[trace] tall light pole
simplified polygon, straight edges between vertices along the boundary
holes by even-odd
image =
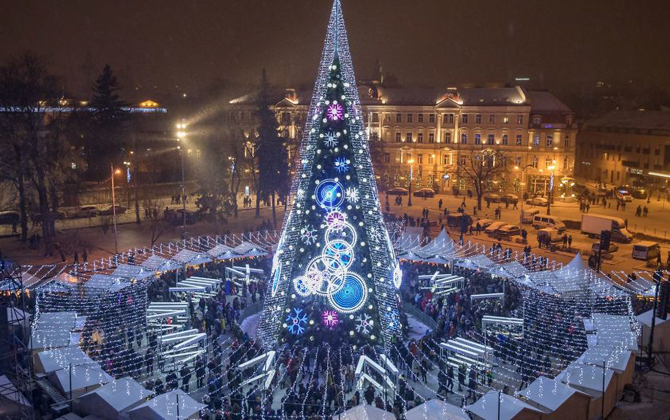
[[[555,164],[552,164],[548,169],[551,171],[549,184],[549,188],[547,204],[547,215],[551,215],[551,206],[553,198],[554,183],[555,169]]]
[[[121,173],[120,169],[115,170],[113,165],[114,164],[110,165],[111,171],[111,179],[110,177],[111,182],[112,202],[113,226],[114,238],[115,252],[115,256],[118,255],[118,249],[117,228],[116,208],[115,195],[115,185],[114,178],[115,174],[119,174]]]
[[[521,207],[520,212],[519,227],[522,228],[523,221],[524,203],[525,202],[523,193],[524,195],[523,187],[525,186],[526,180],[526,171],[528,167],[532,167],[534,165],[530,164],[521,167],[517,166],[514,167],[515,170],[521,170],[522,172],[522,182],[520,182],[522,188],[521,189]]]
[[[414,160],[409,158],[408,163],[410,164],[409,183],[409,189],[408,206],[412,206],[412,191],[413,171],[413,166]]]
[[[182,220],[182,230],[181,235],[183,241],[185,238],[186,210],[185,178],[184,159],[184,154],[180,144],[177,148],[179,150],[181,162],[181,178]],[[186,137],[187,133],[184,131],[187,125],[183,122],[177,124],[177,129],[179,130],[177,133],[177,139],[181,144],[181,139]]]

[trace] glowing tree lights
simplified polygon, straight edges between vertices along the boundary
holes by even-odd
[[[382,216],[369,152],[341,8],[339,0],[335,0],[330,18],[326,39],[300,151],[300,161],[292,185],[293,206],[286,216],[273,264],[270,295],[266,299],[260,327],[260,336],[265,346],[271,349],[277,342],[314,341],[335,341],[344,338],[350,342],[363,344],[381,340],[387,347],[394,336],[400,336],[401,327],[398,322],[398,310],[396,259]],[[322,323],[309,322],[294,324],[304,313],[322,313]],[[324,334],[325,330],[341,325],[342,334]],[[356,317],[365,319],[365,329],[357,325]],[[337,319],[335,325],[329,319]]]

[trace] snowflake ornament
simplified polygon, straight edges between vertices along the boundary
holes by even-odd
[[[342,173],[346,172],[349,170],[349,166],[350,162],[349,160],[343,157],[341,157],[336,159],[335,164],[335,168],[337,172]]]
[[[370,316],[366,313],[356,316],[356,331],[365,335],[369,334],[373,327],[374,322]]]
[[[324,142],[325,146],[329,147],[330,148],[337,146],[338,142],[336,134],[333,132],[330,132],[326,133]]]
[[[306,227],[301,230],[301,236],[306,245],[312,244],[316,242],[317,238],[317,231],[309,226]]]
[[[327,116],[331,121],[335,121],[342,120],[343,118],[343,108],[340,104],[336,103],[332,103],[334,104],[329,105],[327,109]]]
[[[331,329],[335,328],[339,323],[339,319],[338,314],[336,311],[329,310],[325,310],[322,315],[322,322],[324,326]]]
[[[350,187],[345,190],[345,196],[348,201],[352,203],[358,203],[360,199],[359,190],[355,187]]]
[[[286,328],[291,334],[300,335],[305,332],[305,327],[308,321],[307,314],[303,312],[303,309],[297,308],[293,308],[287,316],[286,321]]]

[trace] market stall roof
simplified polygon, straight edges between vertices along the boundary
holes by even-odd
[[[529,270],[522,265],[522,264],[517,261],[512,261],[512,262],[502,265],[496,269],[500,271],[500,275],[510,278],[519,278],[524,276],[529,273]]]
[[[632,331],[631,322],[631,318],[627,315],[615,315],[599,313],[594,313],[592,316],[593,324],[598,340],[598,344],[609,344],[635,351],[638,349],[637,340],[637,334]]]
[[[153,271],[166,271],[178,268],[179,265],[177,263],[156,255],[152,255],[146,259],[141,265],[144,268]]]
[[[602,366],[603,362],[607,362],[607,368],[620,372],[625,371],[627,367],[632,353],[619,347],[612,346],[607,344],[598,344],[587,349],[576,361],[585,364],[597,365]]]
[[[78,347],[64,347],[62,348],[39,352],[37,356],[38,367],[41,372],[45,373],[49,373],[72,366],[85,365],[93,363],[95,362]]]
[[[340,417],[341,420],[396,420],[395,416],[391,413],[375,407],[370,405],[362,404],[350,409],[344,412]]]
[[[556,380],[541,375],[526,388],[518,393],[531,401],[547,409],[547,412],[555,411],[573,395],[578,391]]]
[[[6,307],[7,315],[7,320],[9,324],[14,325],[18,325],[22,323],[27,326],[30,322],[31,314],[28,313],[18,308],[14,307]]]
[[[475,265],[482,269],[487,270],[493,268],[496,264],[485,255],[481,254],[478,254],[468,258],[475,264]]]
[[[232,248],[226,245],[222,244],[218,244],[208,251],[207,252],[210,256],[219,259],[225,259],[232,258],[233,255]]]
[[[181,264],[189,264],[196,265],[212,261],[209,257],[197,252],[190,250],[186,249],[182,249],[176,254],[171,258]]]
[[[485,420],[510,420],[517,416],[521,411],[525,410],[538,413],[542,413],[538,409],[512,396],[494,391],[489,391],[474,403],[464,407],[468,411]],[[500,413],[498,413],[498,399],[501,398],[500,405]]]
[[[608,388],[614,373],[611,369],[605,369],[604,373],[601,367],[573,362],[555,378],[570,386],[576,387],[595,398],[599,398],[603,393],[603,375],[605,375],[605,390]]]
[[[647,327],[651,327],[653,310],[649,310],[641,314],[636,316],[637,321],[643,325]],[[665,328],[670,326],[669,319],[664,320],[660,318],[656,317],[655,324],[656,328],[660,327]]]
[[[122,278],[109,275],[99,274],[93,274],[85,284],[84,288],[87,294],[110,293],[109,292],[113,293],[117,292],[130,285],[130,283],[122,279]]]
[[[244,241],[231,250],[239,256],[244,257],[251,257],[267,255],[267,252],[261,248],[257,245],[248,241]]]
[[[468,420],[470,419],[468,415],[462,408],[445,402],[438,399],[431,399],[422,404],[419,405],[406,412],[405,416],[406,420]]]
[[[400,237],[394,245],[398,254],[409,251],[419,249],[421,246],[423,234],[424,229],[420,227],[406,227],[402,233]]]
[[[112,276],[117,277],[129,279],[134,279],[141,280],[150,277],[154,274],[152,270],[148,270],[142,266],[125,264],[119,264],[112,274]]]
[[[97,363],[92,363],[94,364],[75,366],[70,369],[63,369],[55,372],[52,376],[52,383],[65,393],[69,393],[71,388],[73,392],[79,390],[85,389],[97,385],[102,385],[114,379],[105,372]],[[70,384],[70,374],[72,379]]]
[[[85,413],[92,414],[99,414],[106,418],[113,419],[119,418],[121,413],[153,396],[155,393],[144,388],[134,379],[127,377],[112,381],[93,391],[79,397],[79,403]]]
[[[76,334],[72,334],[72,330],[77,326],[77,314],[74,312],[40,312],[38,316],[31,334],[30,343],[29,347],[34,350],[46,348],[52,348],[65,347],[77,344],[79,336]]]
[[[415,253],[425,259],[431,258],[440,255],[447,255],[453,253],[453,249],[454,243],[447,233],[445,229],[444,228],[431,242],[424,246],[414,251]]]
[[[207,406],[198,402],[180,389],[179,389],[156,396],[147,402],[136,407],[128,411],[130,418],[134,420],[159,420],[179,420],[189,418]],[[179,417],[177,417],[177,411],[179,411]]]

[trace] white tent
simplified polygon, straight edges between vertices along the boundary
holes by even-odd
[[[538,409],[512,396],[495,391],[489,391],[474,403],[465,407],[465,409],[480,418],[486,420],[510,420],[515,418],[525,412],[529,414],[525,418],[533,418],[533,414],[537,414],[537,418],[540,419],[541,413]]]
[[[69,368],[70,365],[74,366],[85,365],[93,363],[95,362],[91,359],[78,347],[65,347],[41,352],[37,354],[35,362],[35,370],[40,373],[51,373],[62,369]]]
[[[140,266],[135,265],[123,264],[119,264],[112,274],[112,276],[116,277],[120,277],[130,279],[135,279],[139,280],[144,279],[153,275],[154,273],[150,270],[148,270]]]
[[[79,398],[78,405],[80,410],[88,414],[94,414],[109,419],[116,419],[121,417],[121,413],[140,405],[149,397],[153,396],[154,392],[148,390],[141,386],[138,382],[131,378],[122,378],[108,383],[101,387],[89,393],[83,395]]]
[[[93,274],[90,278],[84,285],[84,288],[87,294],[109,293],[110,292],[115,293],[131,284],[118,277],[101,274]]]
[[[541,376],[534,381],[526,388],[518,393],[519,394],[543,409],[542,411],[549,412],[555,411],[569,399],[574,394],[578,392],[574,389],[554,379]]]
[[[207,252],[211,257],[218,259],[229,259],[233,257],[232,248],[226,245],[222,244],[218,244]]]
[[[340,416],[339,415],[340,420],[395,420],[395,416],[393,414],[370,405],[363,404],[354,407],[346,411]]]
[[[437,399],[432,399],[406,412],[406,420],[469,420],[468,414],[461,408]]]
[[[54,385],[64,394],[69,394],[72,388],[73,397],[79,396],[92,390],[114,379],[109,375],[97,364],[90,364],[88,365],[82,365],[60,370],[50,375],[50,381]]]
[[[656,317],[655,321],[654,336],[653,349],[658,352],[670,350],[670,318],[666,320]],[[640,342],[642,347],[648,347],[651,328],[652,310],[649,310],[637,316],[637,321],[642,325],[642,332]]]
[[[134,420],[179,420],[199,417],[199,411],[206,407],[204,404],[199,403],[179,388],[177,390],[162,394],[128,411],[130,418]]]
[[[141,265],[144,268],[151,271],[170,271],[168,270],[179,268],[178,264],[165,258],[156,255],[152,255],[144,261]]]
[[[606,392],[612,380],[614,372],[607,368],[603,373],[603,368],[595,366],[576,363],[572,363],[562,372],[555,378],[562,382],[579,390],[586,393],[594,398],[600,398],[603,394],[603,375],[605,380],[604,388]]]

